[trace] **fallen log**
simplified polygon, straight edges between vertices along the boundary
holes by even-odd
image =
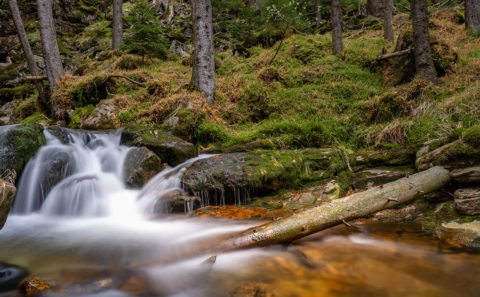
[[[26,76],[22,79],[28,81],[41,81],[49,79],[46,77],[48,76]]]
[[[416,174],[358,193],[295,214],[291,216],[240,232],[213,239],[205,240],[180,247],[173,248],[166,261],[169,262],[209,254],[216,254],[236,250],[257,247],[262,247],[282,243],[287,243],[309,235],[343,223],[353,219],[364,217],[399,204],[411,201],[418,197],[446,186],[450,181],[449,171],[437,166]]]
[[[388,59],[404,55],[410,54],[413,50],[412,48],[408,48],[408,49],[403,50],[388,54],[381,55],[377,57],[376,58],[377,61],[379,61]]]

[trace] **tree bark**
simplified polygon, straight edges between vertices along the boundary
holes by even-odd
[[[320,0],[315,0],[315,8],[316,24],[316,28],[318,28],[320,27],[322,23],[321,6]]]
[[[333,54],[337,54],[343,50],[342,33],[342,21],[343,23],[342,10],[340,0],[332,0],[331,3],[332,30],[332,42]]]
[[[465,21],[466,29],[472,30],[475,34],[476,33],[480,31],[480,1],[478,0],[465,0]]]
[[[208,239],[186,245],[170,247],[171,253],[164,254],[164,262],[172,262],[202,255],[222,253],[242,249],[267,246],[282,243],[288,243],[298,239],[343,223],[353,219],[364,217],[394,206],[411,201],[427,193],[438,190],[448,185],[450,181],[449,171],[437,166],[416,174],[358,193],[300,212],[285,218],[239,232],[225,235],[215,239]],[[137,266],[151,265],[153,263],[138,263]]]
[[[416,74],[431,82],[437,82],[437,74],[433,62],[429,37],[429,30],[428,26],[429,18],[428,13],[427,0],[411,0],[411,9],[413,16],[414,46],[415,65],[416,69]]]
[[[118,49],[121,44],[122,44],[123,34],[123,14],[122,12],[123,0],[113,0],[113,12],[112,33],[112,49]]]
[[[377,7],[377,0],[367,0],[367,4],[366,8],[367,12],[367,15],[372,15],[373,17],[376,13]]]
[[[42,44],[45,63],[46,73],[47,77],[48,77],[50,93],[53,93],[56,87],[57,81],[63,76],[64,72],[59,51],[54,24],[53,17],[52,6],[50,0],[37,0],[39,24],[39,26]]]
[[[384,36],[385,40],[392,42],[394,41],[394,37],[392,21],[393,13],[393,1],[391,0],[384,0],[384,7],[385,5],[384,12]]]
[[[215,68],[214,47],[211,0],[192,0],[192,15],[194,39],[194,47],[193,62],[191,84],[194,88],[202,92],[204,95],[208,104],[213,104],[214,99],[215,81]]]
[[[40,76],[40,72],[35,62],[33,53],[30,46],[24,26],[21,17],[20,11],[17,4],[17,0],[9,0],[9,5],[12,15],[13,20],[18,33],[18,35],[24,51],[30,73],[34,76]],[[35,83],[38,93],[38,104],[42,111],[49,112],[48,103],[48,98],[46,95],[44,86],[41,81],[36,81]]]

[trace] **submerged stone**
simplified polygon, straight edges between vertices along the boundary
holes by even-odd
[[[170,165],[177,165],[185,161],[198,155],[197,149],[193,144],[171,135],[161,130],[132,125],[125,127],[122,133],[121,143],[130,146],[143,146],[148,148],[161,158],[162,161],[166,162]]]
[[[0,263],[0,292],[2,292],[16,289],[19,284],[29,273],[27,270],[21,267],[4,263]]]

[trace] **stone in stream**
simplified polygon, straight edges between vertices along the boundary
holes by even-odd
[[[154,213],[160,214],[169,213],[188,213],[192,212],[201,207],[201,200],[199,197],[186,195],[178,190],[176,190],[169,193],[158,199],[154,205]]]
[[[463,184],[474,183],[479,183],[480,181],[480,167],[476,166],[478,167],[473,167],[462,169],[460,169],[452,171],[450,175],[455,182]]]
[[[465,188],[463,189],[459,189],[454,192],[454,206],[457,211],[462,214],[467,215],[480,215],[480,188]]]
[[[177,165],[185,161],[198,155],[197,149],[193,144],[171,135],[159,129],[155,129],[130,125],[123,130],[121,139],[121,143],[130,146],[144,146],[151,150],[165,162],[172,166]]]
[[[231,153],[219,155],[196,161],[188,168],[182,178],[182,184],[189,193],[208,201],[204,204],[236,204],[245,203],[249,196],[253,194],[261,196],[270,194],[286,187],[297,187],[307,182],[318,182],[332,180],[334,172],[346,170],[346,164],[342,163],[337,151],[333,149],[305,149],[303,150],[261,150],[244,153]]]
[[[379,168],[367,169],[356,173],[353,175],[351,184],[355,188],[353,189],[364,190],[383,184],[397,180],[406,176],[413,173],[413,169],[407,168],[403,168],[400,167],[391,169]]]
[[[12,204],[14,200],[16,192],[16,189],[14,185],[5,181],[0,179],[0,229],[2,228],[5,223]]]
[[[29,272],[25,269],[21,267],[4,263],[0,263],[0,293],[6,291],[15,290],[20,282],[27,276],[28,276]]]
[[[160,158],[154,153],[145,147],[137,147],[131,149],[128,153],[125,159],[124,168],[124,172],[125,182],[127,186],[135,188],[140,188],[147,182],[156,174],[162,170],[164,166],[163,165]]]
[[[16,173],[19,177],[24,167],[30,159],[30,158],[34,156],[37,150],[47,142],[43,133],[43,128],[40,124],[29,123],[25,124],[6,126],[0,126],[0,175],[9,170]]]

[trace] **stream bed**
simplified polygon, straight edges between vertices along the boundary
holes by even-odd
[[[466,248],[458,234],[426,232],[416,223],[393,224],[372,220],[356,220],[351,226],[339,226],[313,235],[288,245],[182,259],[178,247],[195,249],[196,242],[208,240],[260,224],[265,221],[218,219],[167,214],[153,216],[151,211],[161,198],[172,191],[182,191],[180,178],[190,163],[209,156],[201,156],[159,173],[141,189],[127,189],[123,180],[123,161],[130,148],[120,145],[119,134],[71,134],[69,143],[63,143],[45,131],[48,142],[28,164],[22,177],[14,206],[6,224],[0,232],[0,261],[26,268],[31,276],[50,287],[40,296],[232,296],[236,297],[301,296],[480,296],[480,256],[478,248]],[[22,296],[21,290],[0,291],[0,296]],[[58,181],[54,183],[48,175],[55,171]]]

